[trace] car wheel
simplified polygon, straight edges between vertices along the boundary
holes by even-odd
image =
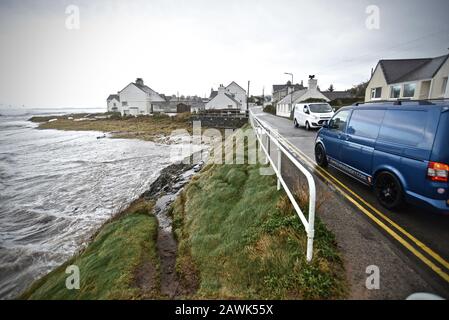
[[[400,182],[397,177],[393,174],[389,172],[381,172],[377,177],[375,183],[375,190],[376,196],[378,200],[381,205],[388,209],[395,209],[400,208],[404,201],[404,194],[402,186]]]
[[[294,122],[294,127],[297,128],[299,127],[299,125],[295,117]]]
[[[310,125],[309,122],[306,122],[305,125],[305,129],[308,131],[310,131],[311,127],[310,129]]]
[[[327,167],[328,165],[328,163],[326,153],[322,144],[321,143],[317,143],[315,147],[315,158],[318,165],[322,167]]]

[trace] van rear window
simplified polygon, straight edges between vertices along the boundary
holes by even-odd
[[[385,110],[355,110],[352,115],[349,126],[348,133],[352,134],[356,136],[364,137],[374,139],[378,137],[380,127],[385,114]]]
[[[387,110],[384,119],[382,127],[379,134],[379,138],[383,140],[402,144],[410,146],[417,146],[425,139],[425,132],[428,120],[428,112],[426,111],[396,110]]]

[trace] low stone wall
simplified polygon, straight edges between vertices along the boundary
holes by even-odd
[[[201,126],[206,127],[225,129],[235,129],[240,128],[244,125],[248,123],[248,117],[242,115],[241,117],[237,117],[234,115],[228,117],[223,115],[224,116],[208,115],[203,114],[201,115],[192,115],[191,120],[194,121],[201,121]]]

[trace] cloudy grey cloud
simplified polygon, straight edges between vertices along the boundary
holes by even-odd
[[[143,77],[148,85],[159,92],[167,94],[204,95],[209,93],[210,88],[235,80],[245,87],[251,79],[251,93],[270,92],[272,83],[283,83],[289,79],[283,72],[294,72],[295,81],[306,80],[309,74],[316,74],[322,89],[332,83],[340,91],[369,78],[370,71],[379,59],[436,56],[448,53],[449,43],[449,1],[443,0],[419,1],[415,0],[377,1],[372,0],[332,1],[166,1],[54,1],[39,1],[0,1],[0,103],[23,104],[33,106],[104,106],[106,96],[122,88],[137,77]],[[80,7],[80,30],[67,30],[65,9],[70,3]],[[380,8],[380,30],[369,30],[366,26],[366,7],[374,4]]]

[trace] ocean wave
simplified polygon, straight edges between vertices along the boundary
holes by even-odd
[[[17,126],[9,128],[7,132],[18,132],[14,135],[0,138],[0,150],[6,150],[0,154],[0,265],[0,298],[14,298],[38,277],[51,270],[80,249],[101,224],[130,203],[144,192],[162,169],[170,164],[170,147],[136,140],[93,139],[94,133],[86,132],[42,131]]]

